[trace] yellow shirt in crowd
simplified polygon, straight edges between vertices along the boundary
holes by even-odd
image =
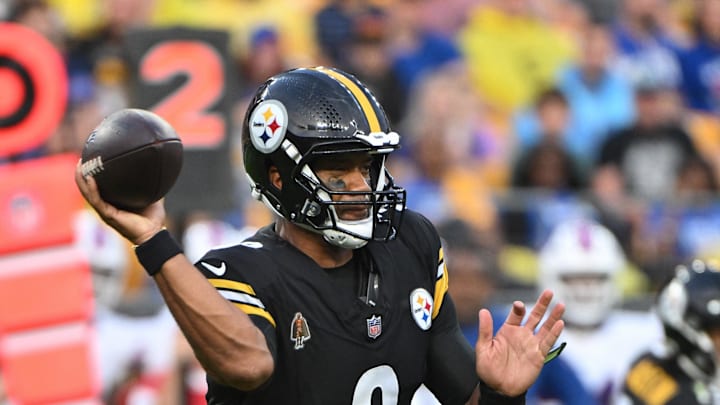
[[[460,31],[458,40],[461,50],[466,57],[472,79],[484,100],[501,111],[510,112],[531,102],[539,91],[552,84],[560,67],[573,59],[577,53],[576,44],[565,33],[529,16],[509,15],[493,7],[479,6],[471,13],[467,25]]]
[[[271,26],[277,29],[280,35],[282,45],[287,53],[289,63],[300,65],[310,64],[316,52],[312,17],[322,2],[319,0],[155,0],[151,8],[149,24],[159,27],[180,25],[228,30],[231,33],[233,52],[243,52],[248,49],[251,32],[261,26]],[[103,23],[104,19],[102,2],[95,0],[50,0],[51,5],[57,9],[72,34],[81,35],[90,31]],[[145,7],[148,0],[138,0]]]

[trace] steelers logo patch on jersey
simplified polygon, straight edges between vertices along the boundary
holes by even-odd
[[[276,100],[265,100],[257,105],[251,115],[249,124],[250,136],[252,142],[256,149],[264,153],[270,153],[276,150],[281,144],[285,136],[287,130],[288,116],[285,106],[280,102]]]
[[[423,330],[428,330],[432,323],[433,301],[432,295],[427,290],[420,288],[413,290],[410,296],[410,305],[412,316],[419,327]]]

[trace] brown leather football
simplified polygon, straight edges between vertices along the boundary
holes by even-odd
[[[104,200],[121,209],[137,211],[142,209],[164,197],[174,184],[180,173],[183,160],[183,146],[181,140],[172,126],[162,118],[151,111],[140,109],[122,109],[106,117],[91,133],[86,141],[82,153],[82,173],[91,176],[96,180],[100,194]]]

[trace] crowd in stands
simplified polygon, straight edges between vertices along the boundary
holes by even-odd
[[[259,203],[252,201],[242,171],[239,138],[248,95],[267,77],[291,67],[333,65],[354,74],[374,91],[401,137],[403,147],[388,162],[396,182],[408,190],[408,205],[434,222],[457,255],[448,263],[458,262],[458,281],[475,272],[483,279],[460,284],[477,286],[477,295],[457,288],[458,315],[467,318],[461,306],[466,299],[471,307],[502,300],[504,290],[533,292],[540,284],[539,253],[557,226],[571,219],[586,219],[606,228],[618,242],[624,260],[617,278],[618,304],[648,310],[648,300],[680,261],[695,257],[714,258],[720,253],[720,201],[717,194],[720,171],[720,0],[84,0],[0,0],[0,20],[20,24],[41,33],[65,58],[69,85],[68,104],[63,121],[42,146],[0,159],[2,165],[59,153],[78,153],[91,130],[103,117],[120,108],[133,107],[125,37],[131,30],[182,25],[229,31],[233,73],[238,89],[232,96],[232,153],[235,207],[227,212],[193,212],[177,218],[170,227],[195,258],[212,246],[237,242],[271,218]],[[96,294],[113,318],[103,321],[115,328],[127,320],[153,319],[154,325],[171,324],[159,335],[176,333],[155,292],[122,242],[107,238],[82,238],[99,272],[110,276]],[[178,334],[179,349],[168,344],[165,358],[127,354],[127,360],[108,359],[117,370],[105,369],[104,390],[109,403],[161,403],[168,394],[151,380],[144,385],[156,388],[150,402],[130,401],[128,388],[150,367],[182,370],[187,382],[175,381],[167,403],[177,403],[177,387],[203,389],[191,355]],[[98,220],[86,217],[78,228],[85,236],[104,232]],[[598,403],[610,404],[606,385],[594,392]],[[118,255],[99,254],[98,242]],[[139,336],[148,326],[139,325]]]

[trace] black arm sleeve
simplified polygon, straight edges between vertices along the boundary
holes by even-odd
[[[436,320],[441,321],[433,325],[433,332],[428,356],[429,362],[425,384],[444,405],[465,404],[480,381],[480,396],[479,405],[525,405],[525,395],[510,397],[501,394],[493,390],[478,379],[475,368],[475,357],[473,348],[462,333],[456,319],[454,304],[449,294],[444,297],[441,311]]]
[[[443,404],[451,405],[460,404],[465,404],[478,383],[475,368],[475,358],[473,349],[463,335],[456,320],[454,305],[449,295],[445,295],[441,310],[433,325],[431,341],[428,356],[428,371],[425,384]]]
[[[506,396],[499,393],[486,385],[481,380],[480,385],[480,398],[478,402],[479,405],[525,405],[525,393],[519,396],[513,397]]]

